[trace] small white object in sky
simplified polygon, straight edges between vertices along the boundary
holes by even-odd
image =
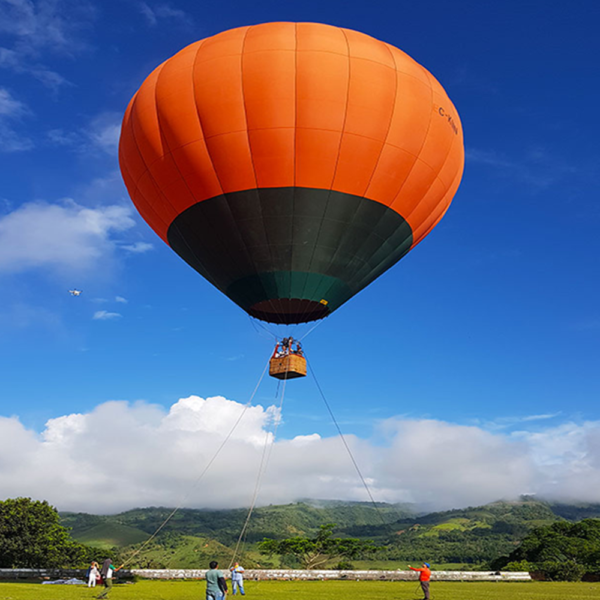
[[[77,296],[81,295],[82,291],[81,290],[73,289],[68,292],[73,296]]]

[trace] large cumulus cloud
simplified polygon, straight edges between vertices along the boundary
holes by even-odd
[[[222,397],[203,398],[192,396],[178,400],[168,411],[150,403],[105,402],[87,414],[72,414],[49,420],[42,434],[27,430],[16,417],[0,417],[0,477],[3,497],[27,496],[48,500],[60,509],[104,513],[151,505],[227,508],[250,505],[264,450],[269,459],[261,486],[258,504],[290,502],[302,498],[368,500],[367,493],[340,437],[323,438],[314,432],[291,439],[274,440],[273,434],[279,415],[277,407],[245,406]],[[538,493],[558,499],[600,501],[600,422],[569,423],[543,430],[506,433],[433,420],[412,420],[395,418],[380,423],[371,441],[348,434],[345,439],[375,499],[389,502],[412,501],[429,510],[478,504],[526,493]]]

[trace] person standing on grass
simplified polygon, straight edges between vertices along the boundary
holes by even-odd
[[[233,595],[237,595],[235,594],[238,588],[242,596],[245,595],[243,584],[243,578],[244,568],[236,562],[230,569],[231,572],[232,590]]]
[[[210,569],[207,571],[205,576],[207,584],[206,589],[206,600],[220,600],[226,596],[228,590],[226,582],[222,572],[217,569],[218,565],[217,561],[211,561],[209,564]]]
[[[424,594],[424,600],[430,600],[430,582],[431,572],[429,563],[423,563],[421,568],[414,568],[408,564],[409,569],[419,572],[419,581]]]
[[[100,573],[98,566],[99,566],[97,562],[93,561],[90,566],[87,573],[88,577],[88,587],[95,587],[98,578]]]
[[[111,559],[106,559],[103,564],[101,571],[101,576],[104,583],[105,590],[99,595],[95,598],[101,599],[107,597],[108,593],[112,590],[113,580],[113,575],[115,568],[113,564]]]

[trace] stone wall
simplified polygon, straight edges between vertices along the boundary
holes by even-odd
[[[0,569],[0,580],[33,579],[57,579],[62,578],[66,579],[73,578],[83,578],[86,571],[82,569],[33,569],[22,568],[18,569]]]
[[[417,575],[414,571],[340,570],[289,570],[285,569],[257,570],[250,569],[245,571],[245,579],[250,580],[328,580],[332,579],[353,580],[381,580],[392,581],[417,580]],[[525,572],[458,571],[432,571],[432,581],[531,581],[531,575]],[[0,569],[0,579],[17,579],[70,578],[75,577],[84,578],[85,570],[69,569],[60,570],[54,569]],[[163,569],[159,570],[143,569],[121,570],[118,574],[128,576],[136,575],[146,579],[203,579],[206,573],[204,569],[193,570],[187,569]]]

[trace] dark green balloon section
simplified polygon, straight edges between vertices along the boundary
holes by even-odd
[[[329,190],[285,187],[246,190],[217,196],[195,204],[178,215],[170,225],[167,235],[169,245],[193,268],[252,316],[268,322],[284,324],[308,322],[326,317],[403,257],[411,248],[413,241],[412,229],[399,214],[383,204],[361,197]]]

